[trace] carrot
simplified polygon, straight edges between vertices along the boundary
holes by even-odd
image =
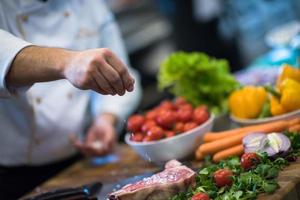
[[[289,127],[291,127],[295,125],[300,124],[300,117],[296,117],[298,118],[294,118],[290,120],[289,121]]]
[[[199,147],[199,151],[204,155],[210,154],[214,154],[215,153],[223,150],[226,149],[230,148],[230,147],[238,145],[242,143],[242,140],[244,136],[243,134],[238,134],[240,135],[236,135],[225,138],[215,141],[208,143],[203,144]]]
[[[300,123],[300,118],[295,118],[293,119],[288,121],[284,120],[277,121],[263,124],[255,125],[239,128],[234,129],[226,131],[218,132],[209,132],[205,134],[203,138],[204,142],[210,142],[218,140],[222,138],[228,137],[240,134],[246,132],[257,132],[257,131],[261,132],[265,132],[265,133],[277,131],[282,131],[288,127],[292,125]],[[278,128],[277,124],[281,124],[283,125],[282,128]],[[272,129],[273,125],[276,128]]]
[[[242,142],[243,137],[250,133],[251,132],[259,131],[265,133],[280,131],[284,130],[289,127],[288,126],[288,122],[286,121],[278,121],[275,123],[269,123],[264,125],[266,126],[260,126],[259,130],[257,128],[240,132],[237,134],[227,137],[211,142],[203,144],[199,147],[199,151],[204,155],[209,154],[213,154],[217,152],[231,147],[237,145],[241,144]]]
[[[200,150],[199,152],[199,147],[196,151],[195,156],[197,160],[203,160],[204,156],[201,152]]]
[[[243,154],[244,150],[243,146],[241,143],[240,145],[234,146],[224,150],[216,153],[213,157],[213,161],[216,162],[218,162],[229,157],[234,156],[238,156],[242,154]]]
[[[296,124],[298,125],[294,125],[288,128],[290,129],[287,129],[291,132],[299,132],[300,130],[300,124]]]
[[[204,142],[210,142],[226,137],[232,136],[238,134],[242,132],[243,131],[239,129],[241,128],[237,128],[240,130],[234,129],[226,131],[218,132],[209,132],[205,134],[203,138]]]

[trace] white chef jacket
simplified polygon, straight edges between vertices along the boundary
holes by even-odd
[[[137,81],[135,85],[135,91],[122,96],[104,96],[88,91],[83,91],[74,87],[66,80],[61,80],[43,83],[37,83],[28,88],[19,88],[15,91],[7,88],[5,81],[5,77],[16,54],[23,48],[32,44],[53,47],[60,47],[75,50],[83,50],[91,48],[108,47],[127,63],[128,63],[118,28],[110,11],[102,0],[49,0],[45,2],[36,0],[0,0],[0,7],[0,134],[0,165],[8,166],[31,165],[38,165],[60,160],[73,155],[76,151],[69,141],[68,137],[70,133],[82,133],[89,106],[94,116],[104,112],[111,112],[116,114],[122,122],[126,116],[132,112],[140,98],[139,80],[134,70],[130,69]]]

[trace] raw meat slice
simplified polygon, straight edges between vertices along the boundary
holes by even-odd
[[[165,170],[154,175],[132,184],[128,184],[119,190],[110,194],[109,195],[109,200],[165,200],[182,191],[186,191],[190,186],[194,187],[196,182],[195,178],[196,176],[195,172],[189,168],[183,165],[176,160],[172,160],[167,162],[165,166]]]

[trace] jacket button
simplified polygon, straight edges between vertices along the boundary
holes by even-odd
[[[40,145],[42,141],[38,138],[34,138],[34,141],[36,145]]]
[[[36,98],[36,103],[39,104],[42,102],[42,99],[39,97]]]
[[[72,93],[68,93],[67,96],[67,97],[70,101],[73,97],[73,94]]]
[[[66,11],[65,10],[64,15],[65,17],[69,17],[70,16],[70,12]]]

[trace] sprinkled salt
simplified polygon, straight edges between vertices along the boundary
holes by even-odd
[[[96,149],[102,149],[104,145],[103,142],[102,142],[98,140],[92,143],[92,147]]]

